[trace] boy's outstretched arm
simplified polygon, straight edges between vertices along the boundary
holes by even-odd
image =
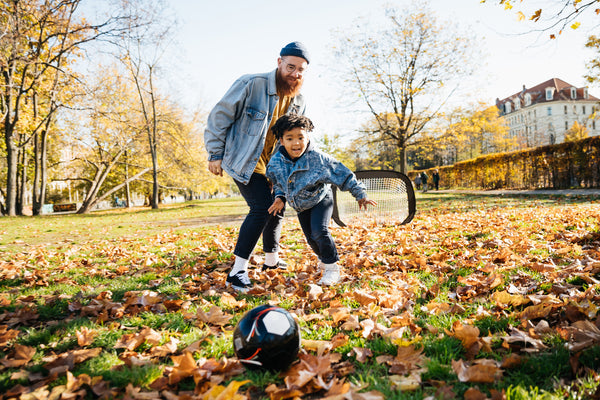
[[[269,214],[276,215],[284,208],[285,202],[279,197],[277,197],[269,208],[268,210]]]
[[[376,201],[369,199],[366,197],[363,198],[358,200],[357,199],[359,206],[359,210],[362,208],[367,209],[367,205],[369,204],[373,206],[377,206],[378,203]]]

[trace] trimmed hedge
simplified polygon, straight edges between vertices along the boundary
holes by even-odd
[[[539,147],[516,152],[491,154],[448,166],[439,167],[441,188],[488,189],[556,189],[579,188],[600,188],[600,136],[595,136],[577,141]],[[407,174],[413,181],[417,173],[422,171],[411,171]],[[426,170],[431,182],[432,169]]]

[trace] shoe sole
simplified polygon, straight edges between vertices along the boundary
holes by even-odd
[[[319,284],[325,286],[332,286],[340,283],[341,281],[341,279],[339,279],[335,281],[319,281]]]
[[[226,282],[226,287],[234,289],[235,291],[245,293],[249,291],[250,289],[250,287],[240,287],[232,284],[228,282]]]
[[[267,266],[263,266],[262,269],[262,271],[266,271],[281,270],[283,271],[288,269],[288,267],[281,267],[277,266],[271,267]]]

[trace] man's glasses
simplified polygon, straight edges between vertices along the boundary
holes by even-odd
[[[300,75],[303,75],[306,71],[306,69],[301,67],[298,67],[294,65],[287,63],[286,64],[285,68],[288,73],[292,73],[297,72],[299,76]]]

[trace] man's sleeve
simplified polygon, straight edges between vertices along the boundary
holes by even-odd
[[[236,119],[239,118],[240,113],[243,108],[248,91],[248,81],[244,79],[240,78],[232,85],[223,97],[215,106],[210,113],[207,120],[207,125],[204,134],[204,143],[209,156],[209,161],[222,160],[225,149],[225,144],[227,132]]]
[[[282,183],[277,179],[277,175],[275,172],[277,160],[276,161],[276,156],[272,157],[267,166],[266,172],[266,176],[273,184],[273,191],[274,197],[281,197],[285,203],[286,197],[285,192]]]

